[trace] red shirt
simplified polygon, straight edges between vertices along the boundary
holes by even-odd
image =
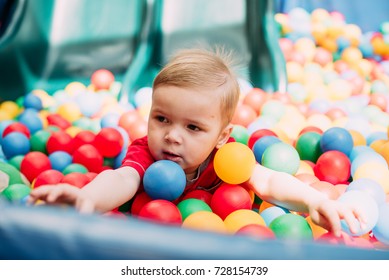
[[[122,166],[127,166],[132,167],[137,170],[142,180],[146,170],[150,165],[156,161],[151,154],[148,146],[147,139],[147,135],[132,142],[128,149],[127,153],[122,162]],[[200,165],[196,178],[192,180],[188,181],[184,192],[182,197],[187,193],[192,190],[198,189],[202,189],[211,192],[213,192],[222,182],[216,174],[214,170],[213,164],[213,160],[217,149],[215,148],[205,162]],[[228,142],[235,141],[231,137]],[[143,190],[143,184],[140,189]]]

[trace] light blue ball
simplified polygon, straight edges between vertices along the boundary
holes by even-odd
[[[359,167],[364,164],[368,162],[376,162],[381,164],[385,166],[387,166],[387,163],[384,157],[374,151],[369,151],[361,154],[354,158],[354,159],[351,163],[351,169],[350,171],[352,176],[354,176],[354,174]]]
[[[355,180],[354,180],[350,183],[346,189],[346,191],[350,191],[355,190],[362,191],[369,195],[376,201],[377,205],[384,203],[386,199],[386,195],[384,190],[380,184],[373,180],[368,178],[359,178]]]
[[[26,108],[30,108],[34,109],[38,111],[42,110],[43,108],[42,100],[36,95],[32,93],[28,93],[28,94],[24,96],[23,105]]]
[[[381,242],[389,246],[389,203],[384,203],[379,206],[379,211],[378,220],[375,226],[372,230],[372,232],[375,238]]]
[[[168,160],[160,160],[155,162],[146,169],[143,179],[143,183],[145,191],[152,199],[162,199],[172,201],[178,198],[183,192],[185,188],[186,184],[186,176],[182,168],[176,163],[172,161]]]
[[[358,230],[354,233],[351,232],[348,225],[345,220],[341,220],[341,226],[343,231],[352,236],[360,236],[369,232],[370,232],[377,222],[379,213],[378,206],[374,198],[362,191],[356,190],[352,190],[344,193],[338,198],[338,201],[342,202],[352,209],[359,209],[364,215],[366,220],[366,224],[362,227],[359,221],[354,217],[354,221],[358,226]]]

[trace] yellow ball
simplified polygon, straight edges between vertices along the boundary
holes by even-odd
[[[83,129],[80,128],[75,126],[71,126],[69,127],[65,130],[70,136],[75,137],[78,133],[82,131]]]
[[[85,85],[80,82],[71,82],[65,87],[65,91],[70,95],[76,95],[83,92],[87,89]]]
[[[315,239],[317,239],[324,234],[328,232],[326,229],[316,224],[312,221],[310,216],[309,216],[305,218],[308,223],[310,226],[312,230],[314,240]]]
[[[389,194],[389,172],[388,167],[381,163],[375,162],[366,162],[358,167],[354,173],[353,180],[356,180],[360,178],[367,178],[375,181],[380,184],[386,194]]]
[[[341,59],[347,63],[351,65],[355,64],[356,66],[359,62],[363,57],[362,52],[356,47],[352,47],[350,46],[343,50],[341,54]]]
[[[67,120],[72,123],[73,122],[79,119],[82,115],[79,107],[74,103],[64,103],[57,108],[57,113]]]
[[[287,72],[288,82],[292,83],[295,82],[301,82],[303,81],[304,73],[303,67],[299,63],[292,61],[290,61],[286,63],[286,70]]]
[[[12,119],[16,117],[19,114],[20,110],[19,106],[14,102],[12,101],[5,101],[0,104],[0,109],[4,114],[4,112],[7,113],[2,116],[6,117],[6,118],[2,120],[11,119]]]
[[[349,130],[349,132],[351,135],[353,140],[354,146],[366,146],[367,142],[365,138],[359,131],[353,130]]]
[[[189,215],[183,222],[182,225],[183,228],[188,228],[198,230],[217,232],[222,233],[226,233],[227,229],[223,221],[219,216],[212,212],[206,211],[199,211]]]
[[[224,223],[226,225],[227,231],[233,234],[235,234],[238,230],[247,225],[252,224],[256,224],[264,226],[266,226],[266,224],[264,220],[260,215],[260,214],[252,210],[246,209],[241,209],[235,211],[231,213],[225,218]]]
[[[297,171],[295,175],[301,174],[301,173],[305,174],[309,174],[314,175],[314,173],[313,169],[306,161],[302,160],[300,160],[300,165],[298,170]]]
[[[255,156],[252,151],[248,146],[238,142],[231,142],[222,146],[216,153],[214,159],[214,168],[216,173],[221,180],[227,183],[232,184],[240,184],[248,180],[251,176],[255,166],[256,162]]]

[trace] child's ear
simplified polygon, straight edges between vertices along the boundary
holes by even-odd
[[[219,137],[219,139],[217,143],[216,148],[218,148],[218,149],[225,144],[228,140],[231,134],[233,129],[233,125],[232,124],[228,124],[221,133]]]

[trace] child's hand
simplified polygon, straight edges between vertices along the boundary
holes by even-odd
[[[41,200],[48,204],[68,204],[76,207],[77,210],[82,213],[92,213],[94,210],[94,205],[92,201],[83,197],[81,193],[79,188],[68,184],[59,184],[54,186],[50,185],[42,186],[31,191],[27,204],[34,204],[36,201]]]
[[[351,232],[356,233],[360,227],[359,228],[358,221],[359,221],[361,228],[366,224],[364,215],[357,209],[350,208],[350,207],[338,201],[327,199],[323,199],[311,203],[309,206],[309,213],[313,222],[324,228],[328,230],[338,237],[341,235],[341,220],[345,220],[348,225]]]

